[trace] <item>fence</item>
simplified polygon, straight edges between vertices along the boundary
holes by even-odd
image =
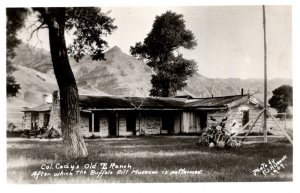
[[[293,138],[293,119],[291,118],[287,118],[287,114],[285,113],[278,113],[276,114],[272,114],[272,115],[276,120],[276,121],[271,118],[271,116],[268,116],[267,121],[267,140],[270,141],[284,140],[287,138],[286,137],[283,132],[277,125],[277,124],[288,134],[290,138]],[[245,139],[245,137],[244,133],[248,132],[248,129],[245,129],[242,135],[234,137],[240,140],[245,140],[245,142],[262,142],[264,141],[263,132],[263,126],[259,123],[253,126],[253,129],[249,132],[247,137]],[[249,124],[252,125],[252,124],[253,123]]]

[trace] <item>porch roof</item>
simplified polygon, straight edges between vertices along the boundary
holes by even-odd
[[[178,110],[182,109],[203,110],[211,110],[224,109],[239,105],[248,101],[248,95],[239,95],[219,97],[207,98],[200,98],[188,99],[178,98],[156,97],[128,97],[106,96],[84,95],[79,95],[79,105],[83,111],[83,109],[98,110],[110,110],[114,109],[125,110],[133,110],[137,109],[142,110]],[[21,111],[26,112],[41,112],[50,111],[52,107],[51,104],[43,104],[33,108],[27,108]]]
[[[215,97],[209,98],[199,98],[188,101],[186,103],[183,107],[186,108],[194,108],[198,109],[205,108],[209,108],[213,109],[220,108],[228,108],[244,103],[248,101],[248,96],[246,95],[234,95],[232,96]]]
[[[141,110],[160,110],[169,109],[169,110],[176,109],[183,109],[206,110],[212,110],[225,109],[244,103],[248,101],[248,95],[237,95],[220,97],[208,98],[197,98],[191,99],[175,98],[153,97],[128,97],[106,96],[98,96],[84,95],[80,95],[80,107],[84,109],[90,109],[97,110],[95,109],[110,110],[115,109],[123,110],[121,109],[130,110],[138,109]]]
[[[84,108],[101,109],[121,108],[122,109],[153,109],[178,109],[182,108],[185,103],[186,99],[176,98],[153,97],[128,97],[106,96],[97,96],[81,95],[79,96],[80,100],[80,107]]]
[[[21,111],[24,112],[43,112],[50,111],[52,107],[52,104],[46,103],[47,104],[43,104],[32,108],[26,108],[23,110]]]

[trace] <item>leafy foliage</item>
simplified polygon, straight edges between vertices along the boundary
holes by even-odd
[[[185,80],[195,72],[197,68],[196,63],[192,60],[184,59],[177,49],[181,48],[192,49],[197,45],[195,38],[192,32],[186,29],[185,22],[182,14],[178,14],[174,12],[168,11],[160,16],[156,16],[152,29],[145,39],[143,43],[139,42],[133,47],[130,48],[130,53],[134,56],[145,60],[147,65],[153,68],[156,74],[151,77],[152,88],[150,91],[150,95],[155,96],[161,96],[166,97],[175,95],[177,90],[181,90],[186,85]]]
[[[66,8],[65,25],[65,30],[71,32],[72,32],[74,39],[73,44],[68,47],[68,52],[77,62],[86,55],[90,55],[93,60],[104,60],[104,50],[107,46],[107,42],[102,38],[112,33],[117,27],[113,25],[114,19],[110,18],[106,13],[101,12],[101,8],[89,7],[85,8],[79,7],[75,8]],[[24,26],[25,20],[30,10],[25,8],[8,8],[7,11],[7,63],[7,96],[16,96],[16,95],[21,87],[16,83],[15,79],[12,75],[12,73],[15,69],[10,60],[14,58],[15,56],[14,48],[22,42],[17,37],[17,32]],[[38,27],[32,31],[32,34],[38,31],[39,29],[47,27],[47,22],[53,19],[53,15],[49,14],[48,8],[33,8],[32,10],[37,13],[38,19],[36,24],[41,23]]]
[[[68,47],[68,54],[76,60],[77,62],[86,55],[91,56],[93,60],[104,60],[104,50],[107,46],[107,42],[102,38],[110,34],[118,28],[113,23],[114,19],[108,16],[109,12],[105,13],[102,12],[101,8],[93,7],[70,7],[65,9],[65,15],[64,19],[65,23],[65,31],[72,34],[73,39],[73,43]],[[59,8],[33,8],[34,11],[38,13],[39,21],[42,24],[37,28],[47,27],[52,20],[55,20],[56,16],[55,12]]]
[[[6,81],[7,81],[6,87],[7,91],[7,97],[15,97],[19,91],[20,88],[21,90],[20,84],[17,84],[15,78],[11,75],[7,75]]]
[[[7,97],[15,97],[18,92],[20,88],[21,88],[19,84],[17,84],[15,79],[12,75],[12,73],[16,70],[11,61],[15,56],[14,48],[18,46],[21,42],[17,37],[17,33],[24,25],[24,21],[27,15],[28,11],[27,9],[22,8],[16,9],[8,8],[6,11],[7,22],[6,25],[6,69],[7,73],[6,82],[7,93]]]
[[[66,11],[66,24],[65,26],[67,31],[73,31],[74,38],[73,43],[68,49],[69,54],[74,57],[74,59],[78,62],[83,56],[87,54],[91,56],[93,60],[104,60],[104,48],[107,47],[107,43],[102,37],[112,33],[117,27],[112,24],[114,20],[106,15],[109,13],[102,13],[100,8],[90,7],[85,8],[81,8],[75,7],[77,8],[68,8]]]
[[[291,86],[287,85],[283,85],[279,87],[272,91],[273,92],[273,96],[272,97],[269,101],[269,103],[271,107],[276,109],[278,113],[286,113],[288,108],[288,106],[293,106],[293,89]]]

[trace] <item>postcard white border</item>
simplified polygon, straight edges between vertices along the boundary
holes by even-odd
[[[298,128],[299,124],[299,95],[299,75],[296,73],[299,72],[299,50],[299,22],[300,16],[299,1],[283,0],[274,0],[270,1],[266,0],[261,1],[257,0],[222,0],[197,1],[189,0],[153,0],[149,1],[129,0],[78,0],[69,1],[53,0],[49,1],[33,0],[2,0],[0,13],[1,35],[0,45],[1,61],[2,65],[0,65],[1,80],[2,84],[1,89],[1,99],[0,103],[1,111],[0,121],[1,125],[1,137],[0,144],[1,152],[0,173],[1,188],[1,192],[52,192],[86,192],[90,191],[99,192],[154,192],[158,191],[177,192],[255,192],[295,192],[297,182],[299,182],[299,141],[299,132]],[[6,184],[6,96],[4,84],[6,80],[5,56],[5,31],[6,27],[5,20],[5,8],[7,7],[58,6],[170,6],[192,6],[215,5],[263,5],[261,4],[284,5],[292,5],[293,17],[293,77],[294,99],[294,141],[293,182],[270,182],[232,183],[179,183],[157,184],[150,183],[138,184],[102,184],[60,185],[12,185]]]

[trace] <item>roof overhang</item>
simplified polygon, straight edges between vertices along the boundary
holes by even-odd
[[[109,111],[179,111],[183,109],[181,108],[136,108],[138,109],[132,108],[98,108],[94,109],[87,109],[83,111],[87,111],[92,112]]]
[[[21,112],[49,112],[52,110],[33,110],[27,109],[29,110],[21,110]]]
[[[192,110],[196,111],[197,110],[202,111],[206,110],[205,111],[222,110],[226,110],[229,108],[225,106],[220,106],[218,107],[187,107],[182,110]]]
[[[246,97],[242,97],[241,99],[233,101],[227,104],[227,107],[230,108],[243,104],[248,102],[249,100],[247,96]]]

